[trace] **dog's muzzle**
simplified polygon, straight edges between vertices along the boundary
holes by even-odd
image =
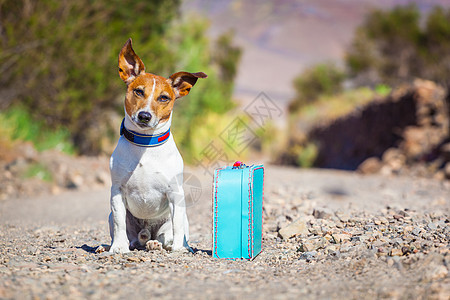
[[[148,124],[150,121],[152,117],[152,115],[150,113],[145,111],[140,111],[142,112],[139,112],[137,117],[139,122],[144,124]]]

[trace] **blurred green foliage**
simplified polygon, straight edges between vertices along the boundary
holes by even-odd
[[[70,134],[65,128],[46,128],[46,124],[42,121],[34,120],[26,109],[18,106],[3,112],[0,112],[0,122],[2,125],[0,132],[2,138],[11,142],[18,140],[31,142],[38,151],[42,151],[50,149],[57,149],[65,153],[70,154],[74,154],[74,148],[70,140]]]
[[[318,147],[314,143],[310,142],[303,146],[300,146],[298,157],[298,161],[297,162],[300,167],[305,168],[310,168],[313,166],[318,154]]]
[[[398,6],[391,10],[375,10],[369,14],[363,24],[357,31],[347,55],[346,60],[350,74],[358,85],[369,85],[373,86],[379,83],[383,83],[392,86],[419,77],[435,81],[448,87],[450,86],[450,10],[437,6],[426,16],[421,16],[419,9],[414,4],[406,6]]]
[[[384,97],[391,92],[388,87],[376,89],[375,90],[367,87],[358,87],[360,88],[350,89],[334,95],[323,95],[318,98],[316,102],[303,106],[294,114],[291,114],[294,119],[296,118],[300,119],[311,126],[318,123],[324,124],[322,123],[330,122],[344,116],[352,111],[357,107],[362,107],[377,98]]]
[[[375,93],[379,95],[380,96],[385,97],[389,95],[392,90],[393,89],[389,86],[385,84],[377,84],[374,89]]]
[[[97,154],[103,150],[101,141],[108,132],[115,140],[119,124],[108,124],[112,113],[123,114],[123,98],[125,87],[117,73],[117,59],[119,51],[128,38],[132,37],[135,50],[145,63],[147,72],[165,76],[181,70],[194,72],[203,71],[209,75],[208,79],[199,81],[192,94],[180,101],[173,131],[180,134],[181,144],[189,149],[192,128],[197,117],[212,112],[221,114],[233,106],[230,98],[235,70],[240,54],[240,50],[231,46],[231,35],[226,35],[218,40],[223,52],[219,58],[211,56],[211,46],[205,34],[208,24],[197,16],[182,19],[179,0],[152,1],[138,0],[100,0],[96,1],[82,0],[73,1],[45,0],[0,0],[0,108],[10,107],[19,104],[30,112],[32,120],[44,120],[47,126],[67,129],[78,152],[85,154]]]
[[[435,6],[427,16],[421,16],[420,11],[415,4],[405,6],[398,6],[390,10],[377,9],[368,14],[363,24],[355,32],[352,43],[348,50],[346,57],[346,70],[341,70],[332,63],[324,64],[318,64],[307,69],[294,80],[296,95],[289,107],[290,112],[295,112],[306,106],[316,102],[322,96],[336,95],[341,92],[343,81],[350,78],[353,86],[369,86],[375,89],[378,95],[390,93],[390,87],[401,83],[410,81],[417,77],[435,81],[450,88],[450,10]]]
[[[341,92],[343,82],[346,76],[344,71],[340,69],[335,65],[331,63],[323,63],[311,67],[305,70],[304,72],[294,79],[294,87],[296,92],[296,96],[289,105],[289,111],[293,112],[296,111],[303,106],[313,103],[322,95],[333,95]]]
[[[201,151],[205,146],[220,134],[230,120],[224,113],[230,110],[234,105],[231,99],[234,79],[241,52],[239,48],[232,46],[232,32],[228,32],[219,37],[212,47],[210,40],[205,36],[208,25],[207,21],[196,16],[188,15],[173,27],[178,30],[172,32],[171,37],[177,43],[176,56],[180,58],[177,67],[177,71],[182,70],[201,71],[207,74],[208,78],[199,80],[187,97],[177,100],[174,110],[174,116],[172,121],[174,136],[186,162],[191,162]]]
[[[44,181],[48,182],[52,182],[53,178],[52,174],[45,165],[38,163],[31,163],[27,168],[27,169],[23,175],[24,178],[37,178]]]

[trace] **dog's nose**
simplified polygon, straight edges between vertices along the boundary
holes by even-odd
[[[148,112],[143,111],[139,112],[138,116],[138,120],[143,123],[148,123],[151,119],[152,117],[150,113]]]

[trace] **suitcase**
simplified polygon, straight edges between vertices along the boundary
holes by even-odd
[[[250,260],[254,258],[261,252],[262,246],[262,220],[263,198],[264,166],[259,165],[246,166],[238,161],[233,167],[228,167],[216,169],[214,173],[213,190],[213,245],[212,250],[214,258],[237,259],[246,259]]]

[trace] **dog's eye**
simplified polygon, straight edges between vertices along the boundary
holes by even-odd
[[[165,95],[160,95],[157,100],[161,102],[166,102],[170,100],[170,97],[169,97]]]
[[[139,97],[143,97],[144,95],[144,91],[141,89],[134,89],[134,94]]]

